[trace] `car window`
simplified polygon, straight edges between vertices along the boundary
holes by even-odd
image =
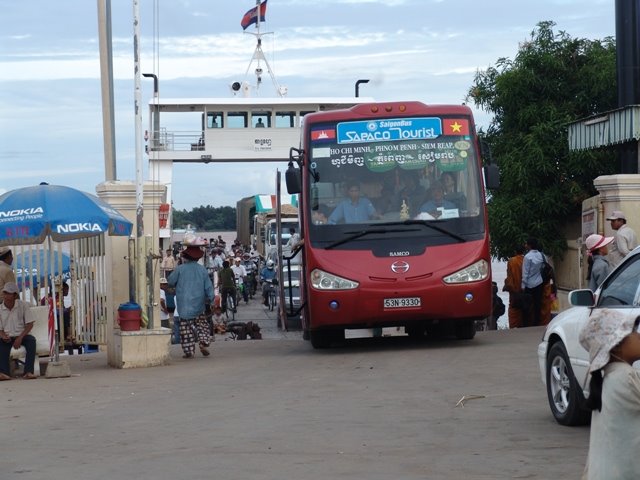
[[[633,306],[637,304],[638,291],[640,283],[640,255],[634,255],[616,270],[615,273],[608,278],[603,285],[598,301],[598,307],[613,306]]]

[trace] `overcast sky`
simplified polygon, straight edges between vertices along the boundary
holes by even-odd
[[[550,20],[572,37],[598,39],[615,35],[614,0],[269,0],[263,31],[275,32],[264,39],[263,49],[280,83],[288,87],[290,97],[319,96],[353,97],[355,80],[366,78],[372,82],[361,86],[361,95],[380,100],[416,100],[428,103],[462,103],[477,71],[494,65],[500,57],[514,58],[520,43],[527,40],[538,22]],[[0,0],[0,192],[43,182],[72,186],[92,193],[104,177],[97,10],[97,0]],[[159,75],[161,97],[229,97],[229,83],[243,79],[256,43],[253,36],[244,34],[239,22],[246,11],[255,5],[255,0],[140,0],[142,71]],[[286,170],[286,164],[179,164],[174,167],[173,202],[177,209],[190,209],[199,205],[232,206],[243,197],[273,191],[275,169]],[[133,1],[112,0],[112,16],[117,166],[118,180],[135,180],[133,49]],[[142,80],[143,129],[147,129],[147,104],[153,93],[153,82]],[[475,111],[477,125],[485,127],[490,119],[485,112]],[[265,81],[262,96],[270,96]]]

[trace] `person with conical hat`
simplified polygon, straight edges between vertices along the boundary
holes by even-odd
[[[214,297],[214,289],[206,268],[197,262],[204,254],[202,248],[207,244],[204,240],[190,234],[185,236],[182,244],[186,247],[181,253],[183,261],[170,275],[167,279],[168,286],[175,288],[176,301],[179,306],[180,330],[181,345],[184,353],[183,358],[195,358],[195,342],[198,341],[200,351],[203,356],[209,356],[210,336],[210,327],[205,315],[206,304],[213,305]]]

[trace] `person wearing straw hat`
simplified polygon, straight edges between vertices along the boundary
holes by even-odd
[[[634,249],[638,244],[637,238],[635,232],[626,223],[626,217],[622,211],[616,210],[606,219],[610,222],[611,227],[615,232],[615,240],[610,249],[609,257],[612,268],[618,265],[630,251]]]
[[[609,309],[602,309],[592,315],[581,330],[579,336],[580,343],[589,353],[590,362],[589,371],[591,375],[587,405],[592,414],[588,457],[583,478],[589,480],[622,480],[640,478],[640,391],[640,372],[632,366],[635,361],[640,360],[640,334],[638,328],[640,317],[631,316],[621,310]]]
[[[13,256],[12,251],[9,247],[3,246],[0,249],[0,303],[2,303],[4,296],[2,292],[5,283],[10,282],[17,283],[15,275],[13,270],[11,266],[13,262]]]
[[[0,307],[0,381],[10,380],[10,355],[12,347],[18,349],[23,345],[26,350],[26,355],[23,379],[36,379],[34,371],[36,352],[36,338],[30,334],[34,324],[34,320],[30,313],[30,307],[28,303],[18,299],[19,291],[17,284],[13,282],[6,282],[2,288],[4,300]]]
[[[212,304],[214,300],[214,289],[206,268],[197,262],[204,254],[201,247],[208,244],[204,239],[198,238],[189,233],[182,242],[186,248],[181,252],[183,262],[171,274],[167,280],[169,286],[176,288],[176,304],[179,305],[180,333],[181,345],[184,353],[183,358],[193,358],[195,354],[195,342],[198,341],[199,347],[203,356],[209,356],[210,334],[210,327],[205,315],[206,303]]]
[[[592,234],[587,237],[585,244],[588,255],[588,267],[587,278],[589,282],[589,289],[595,292],[612,270],[606,257],[608,252],[608,247],[613,241],[615,237],[607,237],[597,234]]]

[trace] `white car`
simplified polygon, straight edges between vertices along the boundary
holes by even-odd
[[[290,274],[286,265],[283,265],[283,284],[285,307],[288,314],[291,310],[291,305],[293,305],[293,311],[297,311],[300,306],[300,278],[301,266],[292,264]],[[291,279],[289,282],[289,276],[290,275]]]
[[[569,293],[569,302],[573,307],[559,314],[548,325],[537,351],[542,380],[546,387],[550,408],[557,422],[563,425],[579,425],[588,423],[591,413],[584,405],[585,399],[588,395],[589,381],[589,354],[580,344],[578,339],[580,331],[592,313],[602,308],[615,309],[636,319],[640,314],[640,246],[627,255],[621,264],[613,270],[594,294],[589,290],[575,290]],[[638,361],[634,366],[639,367]]]

